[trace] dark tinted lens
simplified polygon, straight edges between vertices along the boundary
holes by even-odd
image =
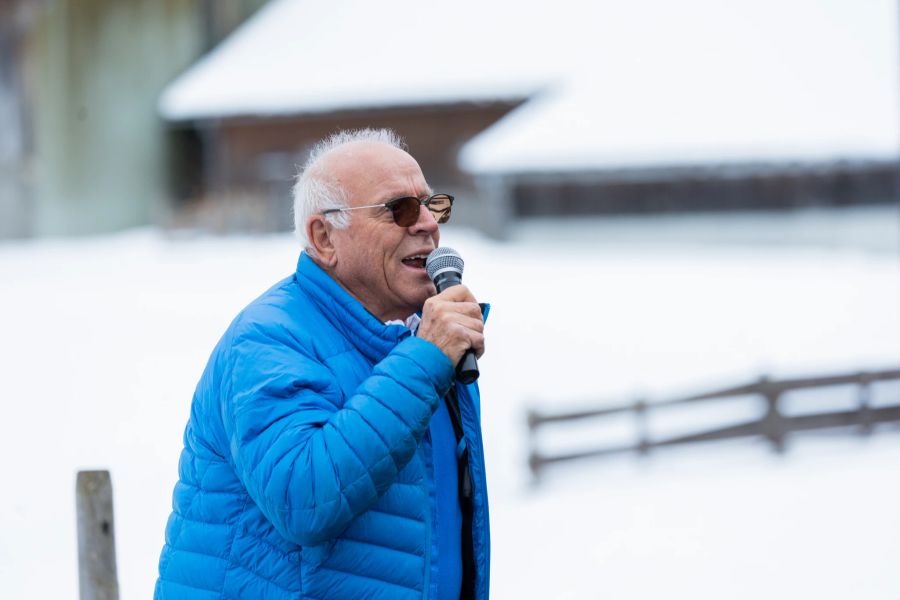
[[[452,199],[449,195],[443,194],[436,194],[427,201],[428,210],[429,209],[438,223],[446,223],[449,219],[451,215],[452,203]]]
[[[416,223],[418,219],[420,203],[418,199],[413,197],[407,197],[394,200],[389,204],[391,209],[394,221],[398,226],[405,227],[409,227]]]

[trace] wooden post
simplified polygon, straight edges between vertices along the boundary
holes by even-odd
[[[112,491],[109,471],[79,471],[77,475],[76,488],[76,501],[79,561],[79,580],[80,600],[118,600],[119,596],[115,548]]]
[[[766,403],[767,409],[765,415],[760,423],[761,431],[770,441],[775,452],[779,454],[783,454],[785,450],[785,426],[783,416],[780,411],[779,402],[781,391],[778,386],[771,381],[767,376],[762,376],[759,381],[759,393],[761,393]]]
[[[636,419],[636,423],[638,438],[637,450],[640,455],[645,456],[648,454],[652,444],[649,439],[647,420],[647,402],[639,398],[634,403],[633,411]]]
[[[873,419],[871,407],[871,378],[868,373],[864,372],[860,374],[859,385],[859,412],[860,430],[863,435],[870,435],[873,429]]]
[[[528,431],[528,464],[531,475],[530,483],[532,487],[536,487],[540,479],[540,472],[543,462],[537,449],[537,429],[541,422],[541,417],[535,409],[529,409],[526,416]]]

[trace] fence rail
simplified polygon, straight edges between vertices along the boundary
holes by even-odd
[[[562,462],[633,452],[644,454],[655,448],[698,442],[757,436],[768,439],[776,452],[784,452],[786,435],[793,432],[856,426],[861,434],[870,434],[875,424],[900,421],[900,398],[896,404],[876,407],[871,406],[871,387],[873,383],[900,380],[900,369],[812,377],[774,380],[765,376],[754,382],[684,397],[651,403],[641,400],[617,406],[563,413],[543,413],[536,410],[529,411],[527,415],[530,442],[529,465],[533,476],[538,477],[547,466]],[[747,396],[759,396],[765,404],[765,411],[762,417],[749,421],[672,437],[652,439],[648,432],[647,421],[648,413],[703,402],[713,402]],[[635,416],[637,436],[634,444],[601,447],[591,450],[553,454],[542,453],[537,447],[538,430],[554,424],[591,419],[600,419],[630,413]],[[788,392],[856,384],[858,391],[856,409],[797,415],[784,415],[781,404],[782,397]]]

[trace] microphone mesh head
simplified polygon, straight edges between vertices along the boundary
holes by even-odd
[[[439,247],[431,252],[427,258],[425,267],[430,278],[434,280],[438,273],[448,270],[457,271],[461,278],[464,267],[464,262],[460,255],[454,249],[447,247]]]

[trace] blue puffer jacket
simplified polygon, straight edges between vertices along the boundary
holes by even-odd
[[[396,600],[434,598],[437,542],[433,524],[434,490],[429,429],[430,418],[454,380],[453,365],[435,345],[411,335],[403,325],[383,325],[303,253],[294,274],[263,294],[235,319],[215,349],[195,392],[184,444],[155,592],[157,600],[180,598],[363,599]],[[456,385],[474,490],[473,546],[476,569],[476,598],[488,598],[489,533],[488,512],[477,387]]]

